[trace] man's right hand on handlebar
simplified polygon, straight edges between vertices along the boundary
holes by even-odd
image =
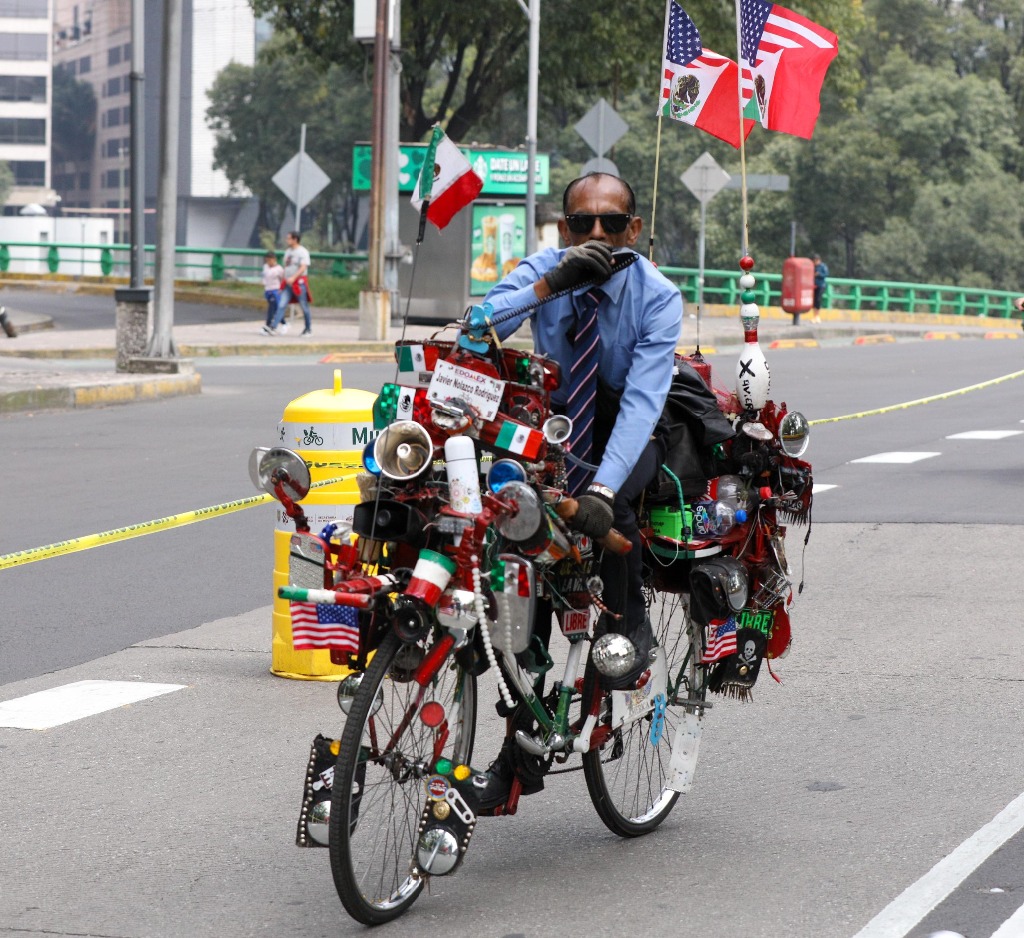
[[[612,528],[613,520],[613,498],[604,487],[600,487],[604,491],[592,486],[584,493],[577,498],[578,508],[571,525],[578,531],[596,540],[605,537]]]
[[[606,243],[593,240],[568,248],[557,266],[543,275],[552,293],[557,293],[567,289],[571,289],[589,281],[603,282],[612,274],[612,247]]]

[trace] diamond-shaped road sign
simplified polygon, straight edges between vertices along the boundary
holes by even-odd
[[[699,157],[681,174],[680,179],[700,202],[705,205],[722,189],[729,183],[731,177],[715,160],[709,153],[705,152]]]
[[[580,120],[575,126],[575,130],[600,158],[629,130],[629,125],[622,119],[611,105],[602,97]]]
[[[306,152],[298,152],[272,177],[272,182],[283,192],[292,204],[296,204],[300,211],[330,183],[330,178]],[[300,159],[301,161],[301,180],[299,178]],[[297,190],[301,182],[301,193]],[[297,203],[301,195],[301,205]]]

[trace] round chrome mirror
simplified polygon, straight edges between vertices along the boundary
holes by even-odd
[[[309,468],[299,455],[290,450],[280,447],[274,447],[265,452],[259,462],[256,471],[260,488],[277,498],[276,485],[281,484],[286,495],[297,502],[308,494],[311,484]]]
[[[809,423],[802,413],[793,411],[786,414],[780,423],[779,432],[780,443],[784,452],[791,457],[798,458],[805,452],[809,443],[809,436],[810,428]]]
[[[252,483],[256,489],[262,490],[263,486],[259,476],[259,467],[262,460],[271,447],[260,446],[254,448],[250,454],[248,465],[248,470]]]

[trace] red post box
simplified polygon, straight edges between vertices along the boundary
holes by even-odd
[[[813,304],[814,280],[814,264],[809,258],[797,257],[789,257],[783,261],[782,274],[781,306],[784,311],[791,314],[798,314],[811,309]]]

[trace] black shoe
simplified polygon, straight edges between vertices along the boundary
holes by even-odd
[[[503,805],[507,802],[515,775],[511,760],[510,746],[516,745],[513,739],[506,738],[498,757],[485,772],[473,778],[473,788],[477,798],[479,809],[490,809]],[[529,795],[543,790],[544,784],[543,777],[534,782],[522,784],[522,795]],[[481,784],[480,779],[486,780]]]
[[[635,688],[638,680],[650,666],[650,654],[655,645],[653,631],[649,617],[645,615],[643,620],[639,627],[634,628],[622,627],[618,622],[619,628],[609,628],[604,631],[611,631],[620,632],[630,639],[636,647],[638,652],[637,664],[634,668],[622,675],[615,677],[601,675],[600,684],[603,690],[630,690]]]

